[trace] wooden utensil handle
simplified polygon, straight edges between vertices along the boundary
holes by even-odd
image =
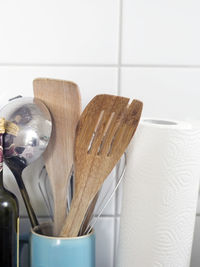
[[[58,236],[63,226],[63,224],[65,221],[67,213],[67,209],[66,204],[67,203],[66,196],[67,198],[66,193],[62,193],[58,194],[54,194],[54,223],[53,232],[54,236]]]
[[[66,219],[63,227],[60,233],[60,236],[63,237],[74,237],[78,236],[78,235],[88,207],[87,201],[82,201],[85,200],[85,196],[80,196],[82,197],[75,198],[73,199],[71,204],[69,213]]]

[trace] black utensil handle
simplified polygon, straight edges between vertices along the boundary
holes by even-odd
[[[25,186],[24,188],[20,188],[20,191],[25,204],[26,208],[31,224],[32,228],[34,228],[34,227],[39,225],[39,223],[37,219],[36,215],[30,202],[30,200],[27,193]]]
[[[7,165],[13,174],[15,178],[17,183],[26,208],[29,218],[32,228],[33,228],[39,225],[36,215],[30,201],[29,195],[28,194],[24,183],[22,177],[22,173],[25,167],[26,167],[26,162],[21,158],[14,157],[10,158],[12,159],[8,158],[5,160]],[[41,233],[40,229],[38,233]]]
[[[32,228],[33,228],[39,225],[39,223],[37,219],[36,215],[30,201],[26,188],[22,179],[21,174],[18,173],[13,170],[12,171],[16,179],[16,181],[20,190],[21,195],[24,201],[26,208],[31,224]]]

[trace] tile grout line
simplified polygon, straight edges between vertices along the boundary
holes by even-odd
[[[191,65],[187,64],[189,65],[183,64],[184,65],[176,64],[127,64],[125,63],[120,65],[123,67],[130,68],[162,68],[160,69],[165,68],[170,68],[174,69],[175,68],[190,69],[194,68],[196,69],[200,68],[200,65]]]
[[[121,93],[121,70],[122,52],[122,32],[123,14],[123,0],[119,0],[119,21],[118,25],[119,29],[118,34],[118,56],[117,75],[117,95],[120,95]],[[119,198],[118,189],[115,194],[115,207],[114,226],[114,241],[113,239],[114,245],[113,263],[113,267],[115,267],[117,262],[117,222],[117,218],[120,216],[117,216],[118,210],[118,196]],[[119,174],[119,168],[116,168],[116,174],[114,175],[118,176]]]
[[[118,59],[118,63],[114,64],[92,63],[49,63],[0,63],[0,68],[5,67],[55,67],[80,67],[90,68],[88,67],[101,68],[117,68],[118,70],[118,75],[119,73],[119,69],[123,67],[126,68],[159,68],[163,69],[166,68],[171,69],[169,68],[175,69],[173,68],[190,69],[200,69],[200,65],[181,65],[153,64],[125,64],[121,63],[121,42],[119,42],[119,48],[120,52],[118,52],[118,57],[120,60]],[[119,85],[120,78],[120,74],[118,77],[118,86],[117,90],[119,94],[120,88],[120,83]]]
[[[122,53],[122,15],[123,3],[122,1],[124,0],[119,0],[119,21],[118,25],[119,29],[118,36],[118,62],[117,66],[118,70],[118,76],[117,74],[118,79],[117,82],[118,86],[117,90],[117,94],[120,95],[121,91],[120,93],[121,87],[121,69]]]
[[[106,63],[86,63],[0,63],[0,67],[109,67],[115,67],[115,68],[119,65],[116,63],[117,64],[113,63],[114,64],[110,63],[106,64]]]
[[[101,218],[120,218],[120,215],[116,213],[117,214],[112,215],[111,213],[110,215],[108,214],[104,215],[103,213],[100,217]],[[46,219],[47,217],[47,219],[51,217],[47,216],[46,216],[41,215],[37,217],[41,219]],[[28,215],[20,215],[20,218],[23,219],[29,219]],[[200,217],[200,213],[198,213],[200,212],[196,213],[196,217]],[[95,217],[97,217],[96,214]],[[117,174],[117,171],[116,172]]]

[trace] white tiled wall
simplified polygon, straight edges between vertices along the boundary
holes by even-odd
[[[200,55],[199,51],[200,43],[199,27],[200,23],[200,2],[196,0],[169,0],[165,1],[155,0],[64,0],[45,0],[41,1],[9,0],[0,2],[0,105],[6,102],[8,98],[21,94],[25,96],[32,96],[32,80],[37,77],[51,77],[75,81],[80,87],[83,108],[94,95],[101,93],[118,94],[138,98],[144,101],[144,111],[143,115],[179,119],[200,119]],[[120,201],[120,191],[116,196],[96,226],[97,238],[97,267],[115,267],[116,244],[119,225]],[[24,172],[24,180],[26,184],[38,216],[43,220],[48,214],[38,189],[38,174],[43,162],[39,161]],[[200,259],[199,255],[200,229],[199,217],[197,215],[197,221],[191,267],[199,267]],[[22,220],[21,232],[26,233],[30,227],[26,218],[25,209],[20,199]],[[19,193],[11,173],[7,170],[5,175],[7,184],[18,196]]]

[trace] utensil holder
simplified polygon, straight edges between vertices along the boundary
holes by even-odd
[[[95,267],[95,234],[93,230],[90,234],[84,236],[68,238],[62,237],[52,237],[52,228],[51,224],[45,223],[38,226],[31,230],[30,239],[30,267],[53,267],[57,266],[62,267]],[[42,235],[37,233],[40,228],[45,235]]]

